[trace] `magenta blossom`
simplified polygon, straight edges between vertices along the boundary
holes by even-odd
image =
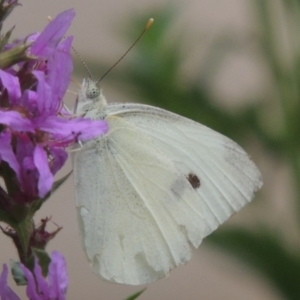
[[[51,254],[51,261],[49,265],[49,269],[47,279],[43,277],[41,268],[36,258],[35,261],[34,269],[33,273],[22,264],[19,265],[21,269],[27,282],[26,294],[30,300],[62,300],[66,299],[66,295],[68,284],[68,279],[65,258],[58,252],[54,250]],[[8,270],[7,266],[3,264],[3,269],[0,278],[0,292],[1,300],[21,300],[11,289],[7,284]]]
[[[3,268],[0,278],[0,294],[1,300],[18,300],[20,299],[7,284],[8,270],[7,264],[6,266],[4,263]]]
[[[6,162],[15,174],[19,187],[10,192],[10,196],[19,204],[29,203],[35,199],[44,197],[51,190],[53,183],[53,177],[66,161],[68,155],[65,148],[78,141],[92,138],[107,132],[108,128],[106,121],[94,121],[83,118],[75,118],[66,114],[62,107],[62,100],[70,81],[72,69],[72,61],[70,53],[72,37],[63,38],[75,14],[73,10],[69,10],[60,14],[39,34],[30,35],[30,40],[33,44],[27,49],[29,57],[35,57],[31,61],[19,63],[5,70],[0,70],[0,166],[2,161]]]
[[[72,65],[71,49],[72,37],[65,37],[67,31],[75,14],[73,10],[67,10],[51,21],[41,33],[35,33],[8,45],[7,41],[12,31],[5,34],[0,32],[0,221],[9,225],[4,228],[0,226],[0,230],[7,236],[11,238],[18,252],[20,263],[16,263],[17,267],[12,267],[14,271],[14,278],[19,284],[19,275],[24,279],[22,283],[27,283],[27,297],[32,300],[65,300],[68,282],[64,258],[57,252],[51,253],[51,262],[47,271],[46,247],[49,241],[60,231],[60,227],[50,233],[46,228],[49,218],[42,219],[41,224],[36,226],[33,218],[36,212],[55,190],[66,180],[67,175],[54,183],[54,175],[59,171],[66,161],[68,156],[66,148],[80,141],[84,141],[106,133],[108,129],[106,121],[88,119],[74,116],[63,108],[63,99],[70,81],[73,66]],[[20,298],[7,286],[8,267],[4,265],[0,280],[0,300],[15,300]],[[0,2],[0,31],[4,19],[18,4],[18,0],[5,0]],[[40,255],[41,260],[39,264],[35,255]],[[42,276],[47,272],[47,279]]]

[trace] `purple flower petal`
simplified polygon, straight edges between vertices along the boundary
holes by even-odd
[[[32,273],[22,263],[20,266],[27,280],[27,287],[26,291],[27,295],[30,300],[49,300],[53,299],[58,300],[65,300],[68,284],[68,279],[65,258],[58,252],[54,250],[51,254],[51,261],[49,265],[48,277],[48,281],[43,277],[41,268],[39,264],[37,259],[35,259],[35,263],[34,270],[35,280]],[[4,300],[16,300],[14,299],[6,298]],[[1,296],[1,289],[0,294]],[[15,299],[18,300],[18,298]]]
[[[20,300],[20,299],[12,290],[7,284],[8,270],[8,268],[6,264],[4,264],[3,267],[2,272],[0,276],[0,294],[1,300]]]
[[[44,72],[38,71],[31,72],[35,75],[38,81],[37,92],[37,101],[39,113],[42,116],[46,115],[52,112],[54,112],[57,110],[52,110],[53,106],[57,107],[58,103],[54,103],[52,95],[52,91],[50,86],[46,83],[45,76]]]
[[[20,102],[24,108],[25,106],[29,112],[31,116],[37,115],[38,113],[38,97],[36,92],[34,91],[29,90],[25,90],[21,97]]]
[[[33,33],[26,37],[26,39],[27,43],[31,43],[35,42],[40,35],[40,32],[36,32],[34,33]],[[22,42],[25,40],[23,39],[22,39],[18,42]]]
[[[20,268],[21,268],[27,280],[27,284],[26,293],[29,299],[32,300],[42,300],[44,299],[40,297],[37,292],[35,280],[33,275],[30,270],[29,270],[22,264],[20,264]]]
[[[24,134],[23,135],[19,134],[16,145],[16,157],[21,167],[21,189],[24,193],[24,197],[29,199],[37,197],[37,185],[39,176],[33,160],[33,155],[35,146],[28,135]]]
[[[55,175],[59,169],[63,166],[66,161],[68,157],[68,155],[66,151],[62,148],[52,147],[50,150],[51,155],[53,158],[53,163],[51,167],[51,171],[53,175]]]
[[[32,157],[30,156],[26,156],[23,161],[23,164],[22,165],[24,169],[26,172],[27,173],[29,171],[31,171],[35,169],[35,165]]]
[[[19,112],[13,111],[1,111],[0,109],[0,124],[2,124],[8,126],[12,129],[16,131],[25,131],[32,132],[35,130],[34,129],[31,123],[28,119],[23,118]]]
[[[40,129],[45,131],[51,133],[57,137],[57,139],[69,139],[71,140],[75,138],[82,141],[88,140],[99,136],[108,132],[108,125],[106,121],[103,120],[95,121],[88,119],[84,119],[80,118],[74,119],[69,120],[56,117],[49,117],[40,125]]]
[[[37,39],[31,48],[31,54],[37,55],[41,57],[45,57],[49,55],[57,45],[61,39],[62,39],[70,25],[73,18],[74,18],[75,14],[74,9],[69,10],[65,11],[60,14],[53,20],[49,23]]]
[[[38,181],[39,175],[38,177],[37,171],[34,164],[33,159],[31,156],[26,156],[23,160],[21,165],[22,173],[21,175],[22,181],[21,185],[25,195],[31,197],[36,197],[37,195],[36,188],[36,184]]]
[[[53,182],[53,176],[50,170],[48,162],[47,155],[44,150],[42,146],[38,144],[35,148],[34,151],[33,157],[34,161],[34,163],[39,173],[38,186],[39,196],[42,198],[51,190]]]
[[[105,120],[100,120],[98,121],[86,119],[84,123],[81,119],[79,124],[77,124],[77,130],[80,130],[80,134],[78,139],[81,141],[86,141],[94,138],[107,133],[109,129],[109,125],[108,124]],[[71,120],[73,121],[77,121],[76,118],[75,120]]]
[[[3,87],[7,90],[9,97],[10,103],[13,104],[17,103],[17,101],[20,97],[21,95],[21,91],[18,77],[12,75],[0,69],[0,77],[2,84]]]
[[[52,297],[58,300],[64,300],[68,285],[68,280],[66,264],[64,257],[58,252],[54,250],[51,254],[51,262],[49,266],[49,272],[48,276],[49,280],[49,284],[51,288],[51,297]]]
[[[34,272],[37,285],[37,287],[39,294],[43,295],[43,299],[50,299],[50,294],[47,281],[45,279],[42,274],[42,270],[40,264],[39,266],[38,260],[39,259],[35,258]]]
[[[58,97],[58,102],[62,99],[65,94],[70,82],[71,76],[73,69],[72,58],[70,54],[72,40],[71,36],[58,45],[52,56],[48,60],[48,73],[47,82],[51,87],[55,96]]]
[[[13,169],[16,174],[18,179],[20,180],[20,166],[12,149],[11,142],[11,134],[8,132],[1,132],[0,135],[0,146],[1,144],[0,151],[0,161],[2,160],[6,161],[9,165],[11,169]]]

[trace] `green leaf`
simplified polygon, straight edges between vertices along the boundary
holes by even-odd
[[[69,173],[60,179],[55,182],[54,182],[51,192],[52,195],[66,180],[67,180],[72,173],[72,171],[69,172]]]
[[[12,276],[17,285],[21,286],[23,285],[27,285],[27,280],[21,268],[20,267],[20,262],[17,262],[11,259],[10,264]]]
[[[22,43],[12,48],[0,53],[0,67],[1,69],[5,69],[10,67],[19,62],[32,60],[34,58],[27,55],[26,53],[27,49],[32,45],[29,44]]]
[[[34,201],[31,207],[30,211],[30,215],[33,216],[37,210],[39,210],[44,202],[52,196],[55,191],[68,179],[72,172],[71,170],[69,173],[60,179],[53,183],[52,190],[42,199],[38,199]]]
[[[143,289],[140,291],[132,295],[125,299],[128,300],[134,300],[138,298],[146,289],[145,287],[144,289]]]
[[[14,30],[15,26],[11,28],[4,36],[0,37],[0,51],[2,51],[4,46],[7,44],[11,35],[13,30]]]
[[[42,273],[45,278],[48,274],[49,265],[51,261],[51,259],[47,252],[45,250],[34,248],[32,248],[33,251],[35,255],[38,259],[38,262],[42,269]]]
[[[278,237],[277,233],[272,233],[265,229],[263,229],[257,232],[251,232],[240,229],[231,230],[233,229],[225,231],[221,229],[206,239],[210,242],[224,250],[228,251],[232,255],[240,259],[249,264],[250,267],[254,268],[264,275],[270,281],[276,286],[287,299],[295,300],[299,300],[300,290],[299,280],[300,276],[300,256],[296,251],[294,252],[286,246],[286,243]]]

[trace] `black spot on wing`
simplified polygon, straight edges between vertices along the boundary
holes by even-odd
[[[189,173],[187,177],[187,178],[191,185],[194,189],[198,189],[200,186],[200,179],[197,177],[198,176],[192,173]]]

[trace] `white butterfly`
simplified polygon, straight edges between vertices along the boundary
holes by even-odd
[[[146,105],[129,103],[118,103],[108,104],[94,81],[88,79],[83,81],[79,96],[77,113],[92,119],[105,119],[109,125],[108,133],[85,143],[80,151],[75,153],[74,166],[75,193],[83,244],[87,257],[94,271],[107,281],[126,284],[138,285],[152,282],[166,276],[170,270],[189,261],[191,257],[190,243],[197,248],[205,237],[253,198],[254,194],[262,185],[260,172],[241,147],[231,140],[201,124],[159,108]]]

